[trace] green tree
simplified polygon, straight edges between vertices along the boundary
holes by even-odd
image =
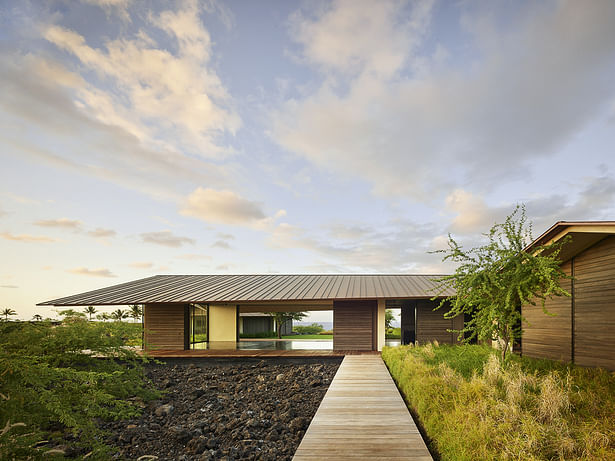
[[[39,322],[43,320],[43,318],[40,314],[36,314],[33,316],[33,320]]]
[[[2,310],[1,315],[5,316],[5,321],[8,321],[8,317],[17,315],[17,312],[14,310],[10,308],[6,308]]]
[[[454,290],[456,294],[443,299],[438,308],[449,306],[450,310],[444,314],[444,318],[452,318],[458,315],[469,314],[470,319],[465,325],[463,330],[457,330],[460,340],[469,341],[476,337],[480,340],[496,340],[500,342],[502,362],[506,359],[506,354],[520,336],[523,320],[521,313],[521,305],[534,304],[539,300],[545,313],[550,315],[545,308],[545,300],[554,296],[571,296],[560,285],[560,279],[569,278],[560,267],[559,254],[567,239],[537,247],[531,253],[523,250],[532,242],[531,225],[526,223],[525,207],[518,205],[502,224],[495,224],[486,235],[489,243],[466,251],[449,234],[448,249],[437,251],[445,254],[443,261],[453,261],[459,265],[453,274],[438,279],[440,294],[447,288]],[[464,339],[465,332],[470,334]]]
[[[392,324],[395,318],[394,315],[393,311],[389,309],[385,309],[385,327],[386,331],[388,331],[392,329]]]
[[[107,312],[103,312],[101,313],[96,315],[96,318],[104,322],[109,320],[110,318],[109,314]]]
[[[129,314],[134,320],[136,324],[137,320],[141,318],[143,314],[143,311],[141,306],[137,304],[136,304],[128,306],[130,307],[130,312]]]
[[[281,339],[282,333],[282,327],[285,323],[289,321],[294,320],[298,321],[303,319],[308,313],[302,312],[268,312],[267,314],[273,317],[276,327],[277,335],[278,339]]]
[[[95,307],[91,306],[87,306],[84,310],[83,312],[89,316],[89,321],[92,321],[92,315],[94,315],[97,311],[97,309]]]
[[[84,320],[86,316],[84,313],[76,311],[77,310],[71,309],[64,309],[66,310],[57,311],[58,315],[62,316],[63,317],[63,321],[71,321]]]
[[[111,318],[115,320],[120,322],[124,319],[128,317],[128,313],[127,312],[123,310],[118,308],[117,310],[113,311],[110,315]]]

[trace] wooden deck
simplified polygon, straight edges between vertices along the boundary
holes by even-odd
[[[433,460],[400,394],[380,356],[358,355],[345,357],[294,456],[293,461],[337,460],[386,460],[390,461]]]
[[[151,350],[147,352],[148,356],[156,358],[206,358],[210,357],[221,358],[229,358],[242,357],[249,358],[286,357],[290,358],[309,357],[342,357],[352,355],[365,355],[380,356],[380,352],[376,351],[338,350],[271,350],[247,349],[243,350],[231,349],[195,349],[193,350]]]

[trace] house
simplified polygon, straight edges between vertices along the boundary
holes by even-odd
[[[615,221],[595,221],[575,222],[561,221],[556,223],[525,249],[532,252],[539,246],[560,240],[569,235],[571,240],[563,246],[560,256],[563,271],[573,278],[563,280],[562,285],[572,297],[556,297],[546,301],[546,308],[553,316],[544,314],[541,304],[522,306],[522,314],[528,323],[524,325],[521,346],[522,354],[530,357],[545,358],[569,362],[584,366],[598,366],[615,371]]]
[[[230,348],[238,340],[242,322],[241,314],[260,312],[315,311],[329,310],[333,312],[333,350],[382,350],[385,340],[385,308],[400,308],[402,313],[402,328],[405,342],[437,340],[442,343],[456,343],[456,335],[446,330],[463,325],[462,318],[444,320],[443,311],[432,311],[439,301],[430,300],[436,293],[438,275],[159,275],[45,302],[38,305],[68,306],[144,304],[145,343],[147,348],[179,350],[191,349],[198,338],[206,337],[209,342],[221,344],[227,343]],[[449,296],[452,292],[441,292],[440,296]]]

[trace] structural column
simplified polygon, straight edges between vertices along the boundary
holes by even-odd
[[[238,324],[237,320],[238,312],[238,307],[235,305],[225,305],[221,304],[217,305],[211,304],[209,307],[209,315],[208,319],[209,323],[209,342],[236,342],[238,334]]]
[[[386,334],[386,326],[385,322],[386,314],[386,301],[383,299],[378,299],[377,304],[375,311],[374,328],[374,332],[373,336],[375,341],[374,348],[375,350],[382,351],[385,344]]]

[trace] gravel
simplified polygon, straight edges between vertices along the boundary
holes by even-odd
[[[340,360],[300,361],[285,362],[278,358],[259,361],[208,362],[169,364],[150,366],[146,374],[163,393],[162,399],[144,404],[142,416],[137,419],[105,423],[101,426],[111,434],[106,442],[118,448],[114,459],[171,460],[291,460],[339,365]]]

